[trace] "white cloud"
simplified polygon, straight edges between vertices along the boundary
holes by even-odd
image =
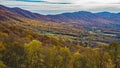
[[[120,2],[120,0],[45,0],[43,1],[54,2],[67,2],[75,4],[86,4],[84,3],[89,4],[87,3],[91,4],[96,3],[101,3],[101,4],[105,3],[109,4],[107,3],[116,3]]]
[[[57,14],[67,12],[83,11],[90,11],[95,12],[106,11],[115,12],[119,12],[120,8],[119,6],[120,6],[119,2],[120,3],[118,0],[110,0],[112,1],[107,0],[103,1],[105,0],[43,0],[48,2],[32,2],[16,1],[11,1],[7,0],[9,1],[5,0],[7,1],[0,0],[0,4],[1,4],[11,7],[18,7],[29,10],[31,11],[40,13],[45,14]],[[62,2],[62,3],[64,2],[73,3],[71,4],[56,4],[59,3]],[[54,1],[54,5],[53,3]]]

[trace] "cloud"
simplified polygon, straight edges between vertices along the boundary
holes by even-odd
[[[53,2],[66,2],[76,4],[92,4],[97,3],[101,4],[106,3],[107,4],[112,3],[116,3],[120,2],[120,0],[46,0],[44,1]]]
[[[55,3],[59,3],[57,4],[61,3],[65,4],[63,3],[67,4],[65,3],[76,4],[95,4],[93,3],[104,4],[104,3],[107,4],[116,3],[120,3],[120,0],[104,0],[106,1],[102,0],[5,0],[8,1],[18,1],[31,2],[42,2]]]
[[[83,11],[99,12],[102,11],[118,12],[119,12],[120,8],[119,9],[120,3],[118,0],[110,0],[112,1],[106,0],[107,1],[99,0],[40,0],[42,1],[38,0],[29,0],[25,1],[21,0],[18,1],[18,0],[17,1],[13,0],[3,0],[5,1],[1,0],[3,1],[0,0],[0,4],[1,4],[11,7],[21,7],[19,8],[30,10],[30,11],[39,13],[44,14],[58,14],[66,12],[70,12]]]

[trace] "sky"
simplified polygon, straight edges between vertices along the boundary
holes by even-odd
[[[17,7],[28,10],[33,12],[42,14],[46,15],[51,14],[57,14],[69,12],[85,11],[96,12],[101,12],[105,11],[118,13],[119,11],[120,13],[120,6],[119,8],[120,4],[120,0],[0,0],[0,4],[10,7]]]

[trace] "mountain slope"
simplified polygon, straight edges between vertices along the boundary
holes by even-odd
[[[113,15],[111,15],[113,16],[109,18],[109,16],[107,14],[105,15],[106,14],[94,13],[83,11],[78,11],[80,12],[69,13],[65,13],[57,15],[48,15],[48,17],[52,18],[52,21],[56,22],[60,22],[73,23],[77,23],[78,25],[87,26],[91,26],[104,27],[108,26],[111,27],[115,27],[115,26],[120,24],[119,21],[119,17],[120,15],[119,14]]]
[[[95,13],[98,15],[106,19],[117,22],[120,22],[120,13],[115,13],[105,12],[101,12],[99,13]]]
[[[2,5],[0,5],[0,11],[8,11],[9,13],[8,13],[10,17],[11,16],[13,15],[11,14],[10,13],[14,13],[13,14],[14,17],[19,16],[20,17],[32,19],[38,20],[42,21],[41,20],[47,21],[49,19],[44,15],[43,15],[35,13],[29,12],[31,11],[24,10],[20,8],[14,7],[16,8],[9,8]],[[4,15],[7,14],[6,12]]]
[[[17,10],[14,8],[10,8],[2,6],[0,6],[0,13],[3,13],[1,14],[0,15],[1,18],[0,19],[1,22],[6,22],[6,25],[10,24],[14,25],[18,24],[17,25],[21,26],[21,28],[24,28],[35,31],[39,33],[45,33],[43,32],[49,33],[47,32],[55,34],[60,34],[64,35],[66,34],[74,36],[76,36],[78,32],[82,33],[83,32],[84,34],[85,30],[83,28],[79,29],[75,28],[73,25],[69,24],[62,23],[64,24],[49,21],[45,20],[49,17],[47,17],[43,15],[38,14],[38,17],[37,18],[33,17],[37,14],[36,13],[28,12],[30,11],[23,10],[19,8],[17,8]],[[45,19],[43,19],[44,17],[45,17]],[[42,15],[43,17],[41,17]]]
[[[17,18],[21,17],[21,16],[17,14],[10,11],[9,8],[4,6],[0,5],[0,20],[4,21],[12,19],[14,20],[18,20],[21,21]]]
[[[119,28],[120,24],[120,13],[113,13],[107,12],[93,13],[85,11],[82,11],[70,13],[66,13],[55,15],[44,15],[30,12],[30,11],[25,10],[15,7],[17,8],[10,8],[0,5],[0,10],[1,8],[0,12],[1,11],[3,11],[3,15],[1,16],[1,19],[5,19],[6,18],[2,18],[3,17],[4,14],[6,14],[8,14],[6,15],[12,18],[20,17],[25,18],[37,20],[42,21],[51,22],[62,23],[66,23],[74,25],[80,27],[78,26],[91,27],[95,26],[98,27],[102,27],[107,28],[105,27],[109,28],[107,27],[112,28],[110,27],[115,28]],[[4,13],[4,9],[5,10],[9,11],[9,13]],[[13,15],[13,17],[11,13],[15,13]]]

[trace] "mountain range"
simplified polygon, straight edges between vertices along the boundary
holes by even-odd
[[[82,11],[70,13],[66,13],[54,15],[44,15],[36,13],[31,12],[26,10],[24,10],[20,8],[14,7],[16,8],[9,8],[2,5],[0,5],[0,14],[1,12],[0,16],[0,20],[6,19],[4,17],[4,16],[7,17],[5,16],[16,19],[16,20],[20,20],[16,18],[19,17],[26,18],[30,19],[46,21],[54,22],[59,23],[69,23],[74,25],[78,24],[77,25],[88,27],[89,26],[106,27],[108,28],[108,27],[112,28],[110,27],[119,28],[120,26],[120,13],[103,12],[95,13],[94,13],[86,11]]]

